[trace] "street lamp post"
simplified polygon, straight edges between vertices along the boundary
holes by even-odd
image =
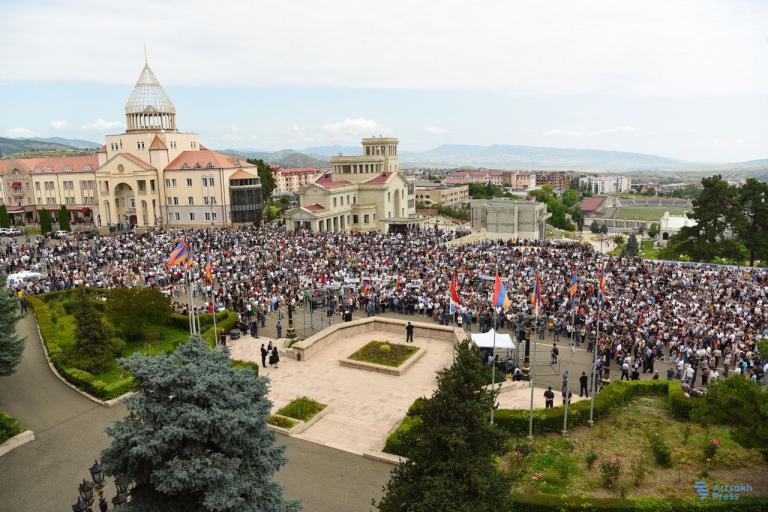
[[[97,460],[89,470],[91,475],[92,481],[88,481],[84,479],[78,487],[78,497],[76,503],[72,505],[73,512],[94,512],[93,506],[95,501],[94,490],[98,493],[99,499],[98,507],[100,512],[106,512],[108,509],[108,504],[104,497],[103,493],[106,483],[106,474],[102,467]],[[115,478],[115,483],[117,494],[112,500],[113,508],[131,502],[130,489],[130,480],[124,476],[120,475]]]

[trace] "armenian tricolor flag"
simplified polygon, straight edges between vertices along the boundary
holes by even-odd
[[[496,275],[492,301],[495,308],[496,307],[503,307],[505,301],[506,295],[506,288],[500,278],[497,271]]]
[[[205,276],[205,280],[212,284],[213,284],[212,273],[212,263],[210,255],[206,255],[206,263],[204,268]]]
[[[189,253],[189,245],[185,241],[181,241],[171,253],[167,262],[167,267],[172,267],[177,264],[182,262],[188,257]]]
[[[605,293],[605,263],[603,263],[601,268],[601,272],[599,280],[598,293],[598,299],[600,303],[604,303]]]
[[[457,272],[454,272],[452,278],[450,286],[450,293],[452,302],[456,303],[460,302],[458,297],[457,290]]]
[[[570,296],[570,302],[571,306],[575,305],[575,295],[577,291],[577,275],[575,272],[572,277],[572,279],[571,286],[569,290]]]
[[[537,315],[538,313],[539,307],[541,303],[541,295],[540,291],[541,285],[538,273],[536,271],[535,276],[534,290],[532,296],[532,305]]]

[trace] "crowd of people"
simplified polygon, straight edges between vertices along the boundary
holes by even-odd
[[[0,267],[10,274],[27,269],[45,276],[13,284],[21,295],[55,291],[82,285],[103,288],[153,286],[172,297],[177,309],[183,313],[190,292],[209,309],[227,309],[262,323],[264,315],[288,304],[296,306],[315,298],[334,315],[358,309],[370,315],[391,311],[460,325],[467,329],[529,329],[534,337],[549,330],[557,340],[562,336],[595,352],[597,369],[603,380],[614,359],[622,379],[637,378],[640,372],[658,374],[659,360],[667,356],[666,377],[679,378],[693,388],[734,372],[759,380],[767,373],[755,346],[759,337],[768,333],[768,274],[763,270],[647,261],[636,258],[619,258],[600,254],[590,245],[567,241],[481,241],[463,244],[444,244],[451,235],[427,231],[409,234],[292,232],[277,225],[224,230],[156,230],[141,234],[125,233],[90,239],[49,240],[44,238],[16,239],[6,243],[0,257]],[[187,262],[168,268],[168,255],[181,239],[187,240],[192,250],[191,279],[184,279]],[[507,287],[507,307],[492,308],[491,295],[497,273]],[[604,264],[606,286],[597,335],[599,277]],[[536,273],[541,284],[541,303],[537,317],[531,300]],[[449,287],[454,275],[459,302],[452,305]],[[569,299],[573,275],[578,279],[574,302]],[[204,268],[207,257],[212,263],[211,280],[206,279]]]

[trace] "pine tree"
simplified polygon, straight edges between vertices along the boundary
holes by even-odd
[[[97,310],[95,305],[87,293],[84,287],[78,287],[73,293],[73,311],[76,323],[74,338],[76,342],[65,349],[65,356],[68,363],[77,368],[89,371],[103,371],[114,362],[115,356],[119,354],[122,347],[120,340],[114,339],[103,321],[101,312]]]
[[[44,234],[48,233],[52,231],[52,227],[50,213],[47,209],[43,209],[38,211],[40,227],[41,233]]]
[[[69,213],[67,210],[65,205],[62,205],[60,209],[57,213],[58,217],[59,228],[60,230],[69,231],[70,229],[70,224]]]
[[[6,275],[2,272],[0,272],[0,311],[0,376],[12,374],[15,370],[16,366],[21,362],[24,348],[24,338],[19,338],[16,334],[16,325],[19,319],[18,310],[18,300],[10,289],[4,286],[6,282]]]
[[[3,204],[1,205],[0,206],[0,228],[6,228],[10,227],[10,219],[9,215],[7,211],[7,207]]]
[[[622,256],[633,257],[637,255],[639,250],[639,246],[636,235],[632,233],[629,238],[626,245],[622,251]]]
[[[232,368],[226,351],[212,351],[198,338],[192,338],[189,343],[181,345],[172,353],[152,357],[136,353],[120,363],[138,380],[140,393],[127,401],[129,415],[106,429],[113,444],[102,452],[104,467],[110,475],[123,474],[136,483],[129,510],[153,512],[219,512],[292,511],[300,509],[300,503],[285,500],[282,489],[273,479],[273,473],[285,464],[284,447],[274,445],[275,434],[266,426],[272,404],[267,400],[268,384],[251,370]]]
[[[505,435],[489,423],[489,413],[496,400],[496,393],[484,389],[487,380],[478,349],[466,340],[457,346],[455,361],[451,367],[438,373],[438,388],[429,399],[424,400],[419,409],[420,422],[405,434],[409,459],[395,468],[385,489],[385,495],[377,506],[381,512],[407,511],[412,512],[454,511],[491,512],[508,509],[510,482],[497,468],[495,458],[504,451]]]

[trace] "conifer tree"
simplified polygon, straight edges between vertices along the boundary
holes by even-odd
[[[65,349],[65,356],[68,363],[77,368],[89,371],[103,371],[114,362],[115,356],[119,354],[122,347],[121,341],[113,338],[109,330],[103,321],[101,312],[96,307],[92,300],[88,295],[84,287],[79,287],[73,291],[73,311],[76,323],[74,338],[76,342]]]
[[[6,228],[10,227],[10,218],[8,213],[7,208],[3,203],[1,206],[0,204],[0,228]]]
[[[381,512],[407,511],[412,512],[454,511],[459,512],[495,512],[508,509],[510,484],[508,478],[497,469],[495,458],[504,451],[505,435],[489,423],[490,408],[495,404],[496,393],[483,388],[487,380],[478,349],[466,339],[457,346],[455,361],[452,366],[438,373],[438,388],[429,399],[424,400],[419,409],[420,422],[405,434],[409,459],[395,468],[385,489],[385,495],[377,505]]]
[[[129,415],[106,429],[113,443],[101,454],[108,474],[123,474],[136,482],[128,511],[167,512],[278,512],[300,510],[300,503],[284,499],[282,488],[273,479],[273,473],[285,464],[284,447],[274,445],[275,435],[267,426],[271,405],[267,398],[268,384],[251,370],[231,368],[227,351],[211,351],[199,337],[193,337],[189,343],[180,345],[173,353],[152,357],[136,353],[121,363],[138,380],[140,393],[127,401]]]
[[[6,274],[0,271],[0,376],[12,374],[15,370],[16,366],[21,362],[24,346],[24,338],[19,338],[16,334],[16,325],[19,319],[18,310],[18,300],[10,289],[5,287],[6,279]]]
[[[65,205],[62,205],[60,209],[57,213],[58,217],[59,228],[60,230],[69,231],[70,227],[69,213],[67,210]]]
[[[41,233],[44,234],[48,233],[52,231],[52,227],[50,213],[47,209],[43,209],[38,211],[40,227]]]

